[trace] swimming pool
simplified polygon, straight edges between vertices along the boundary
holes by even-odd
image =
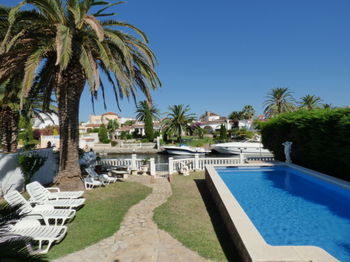
[[[297,246],[316,246],[325,250],[334,257],[341,261],[350,261],[350,192],[347,187],[339,186],[307,173],[302,170],[285,165],[272,165],[270,166],[253,166],[222,168],[216,167],[215,172],[232,195],[233,199],[238,202],[237,206],[242,209],[262,237],[262,241],[272,246],[283,246],[287,250],[286,246],[294,247],[297,253],[301,253]],[[241,234],[239,226],[235,225],[235,229],[238,233],[238,238],[242,238],[245,245],[248,240],[254,237],[255,232],[247,234],[247,239]],[[228,196],[221,196],[227,203],[223,205],[235,205],[227,201]],[[245,218],[240,218],[233,222],[238,225]],[[238,213],[236,209],[231,215],[233,220]],[[287,254],[286,259],[295,259],[293,255]],[[240,228],[247,228],[246,224]],[[258,249],[258,245],[251,249]],[[217,186],[215,191],[220,191]],[[302,257],[307,259],[306,255]]]

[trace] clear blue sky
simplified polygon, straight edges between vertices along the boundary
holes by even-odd
[[[252,104],[259,114],[264,110],[262,104],[271,87],[288,87],[294,92],[295,99],[307,94],[314,94],[320,96],[324,103],[330,103],[336,106],[350,105],[350,0],[222,0],[218,1],[200,0],[179,0],[175,1],[163,0],[130,0],[125,4],[117,7],[119,20],[126,21],[144,30],[150,38],[150,44],[160,63],[156,68],[164,87],[153,93],[153,100],[162,112],[166,112],[169,105],[178,104],[188,104],[198,116],[208,110],[225,116],[235,110],[239,110],[246,104]],[[110,89],[107,95],[107,110],[116,112],[124,116],[134,116],[135,106],[132,100],[121,102],[122,112],[118,112],[112,92]],[[88,92],[84,92],[81,102],[80,121],[87,120],[92,108]],[[101,97],[96,107],[96,114],[105,112]],[[0,0],[1,4],[14,4],[20,1]]]

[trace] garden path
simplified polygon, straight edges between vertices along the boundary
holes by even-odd
[[[162,262],[192,261],[195,262],[204,261],[208,261],[183,245],[172,237],[166,232],[157,227],[152,218],[154,209],[166,201],[171,194],[171,187],[166,178],[162,178],[152,179],[148,176],[129,176],[129,180],[139,182],[152,188],[152,192],[147,198],[130,208],[123,220],[120,229],[112,236],[84,249],[55,260],[53,262],[75,262],[79,261],[92,262]]]

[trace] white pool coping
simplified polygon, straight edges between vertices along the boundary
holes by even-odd
[[[244,261],[249,262],[334,262],[339,261],[323,249],[316,246],[272,246],[267,243],[261,235],[245,212],[216,171],[214,167],[226,167],[221,165],[206,166],[206,182],[217,204],[224,221],[229,230],[229,232],[235,243]],[[339,185],[344,188],[350,190],[350,183],[302,167],[292,164],[278,163],[262,163],[256,164],[230,165],[231,166],[262,166],[285,165],[302,171],[335,184]]]

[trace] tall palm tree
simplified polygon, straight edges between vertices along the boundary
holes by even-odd
[[[191,113],[189,113],[190,109],[191,108],[187,105],[185,106],[181,104],[182,105],[174,105],[169,107],[170,112],[168,113],[166,118],[163,122],[164,128],[165,133],[169,136],[173,135],[177,137],[177,142],[181,142],[182,135],[186,133],[191,131],[191,124],[195,119],[195,114]]]
[[[320,106],[321,98],[317,96],[313,95],[306,95],[302,97],[301,98],[299,104],[300,104],[300,108],[305,108],[303,109],[311,110],[319,107]]]
[[[160,115],[160,113],[159,109],[155,107],[155,105],[146,100],[139,102],[136,107],[136,119],[140,121],[145,121],[146,115],[149,114],[150,114],[152,119],[154,120],[158,120]]]
[[[232,120],[235,128],[237,128],[239,123],[239,120],[242,120],[243,118],[242,112],[240,111],[235,111],[231,112],[229,116],[227,117]]]
[[[31,118],[36,117],[42,120],[41,113],[43,113],[50,117],[50,113],[56,114],[57,110],[53,103],[54,101],[50,99],[50,105],[48,109],[44,111],[42,110],[43,104],[43,94],[41,90],[37,88],[33,88],[23,104],[22,109],[19,107],[22,81],[22,74],[17,74],[4,83],[0,84],[0,139],[2,142],[5,152],[16,152],[18,143],[18,133],[19,129],[20,115],[28,122],[30,122]]]
[[[269,94],[268,94],[267,98],[264,103],[265,108],[264,112],[267,117],[273,117],[281,113],[288,112],[296,110],[295,109],[294,99],[291,92],[286,88],[273,88]]]
[[[159,119],[159,110],[152,104],[149,101],[145,100],[146,101],[141,101],[138,103],[136,112],[137,114],[136,116],[137,120],[142,121],[144,122],[144,126],[145,134],[146,138],[150,141],[154,141],[154,132],[153,121]]]
[[[53,0],[24,0],[20,5],[14,8],[8,19],[9,23],[7,35],[12,36],[3,40],[4,51],[0,55],[0,59],[4,61],[0,67],[0,83],[12,73],[8,70],[24,67],[25,74],[23,80],[22,97],[26,97],[33,85],[34,77],[38,78],[38,85],[45,87],[46,101],[50,98],[53,92],[57,95],[60,129],[60,157],[59,174],[55,182],[62,188],[67,190],[82,188],[78,151],[79,139],[78,125],[80,97],[87,81],[90,88],[90,92],[94,95],[100,87],[104,95],[104,86],[100,74],[104,74],[113,90],[118,104],[120,98],[131,96],[135,98],[137,89],[144,93],[147,99],[151,100],[150,89],[155,89],[160,86],[160,82],[154,70],[154,66],[156,62],[155,56],[148,46],[148,39],[142,31],[132,25],[112,19],[101,21],[97,18],[115,15],[105,12],[108,8],[123,2],[111,4],[105,1],[85,0],[67,0],[63,1]],[[133,30],[140,38],[122,31],[118,28],[127,28]],[[26,10],[18,11],[23,4],[29,5]],[[92,11],[98,6],[103,6],[99,11]],[[9,40],[18,37],[14,44]]]
[[[245,105],[242,110],[241,113],[244,119],[251,120],[255,114],[255,110],[254,110],[253,106],[249,105]]]

